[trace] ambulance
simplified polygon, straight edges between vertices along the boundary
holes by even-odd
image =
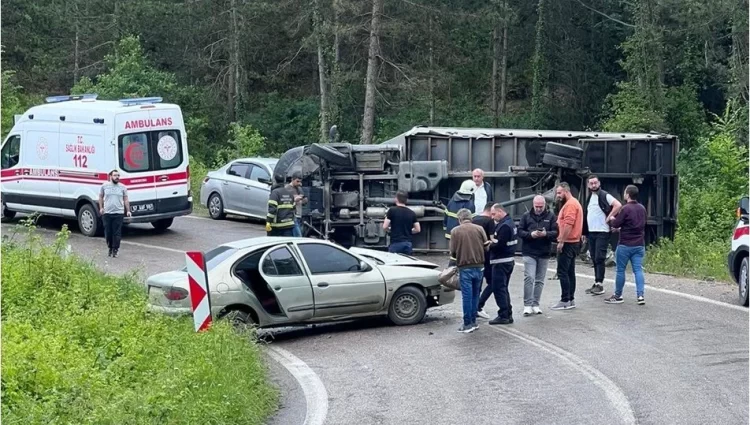
[[[125,219],[125,223],[151,223],[156,230],[165,230],[171,226],[175,217],[192,213],[193,201],[189,183],[188,144],[182,113],[178,105],[163,103],[160,97],[124,99],[117,101],[97,100],[97,94],[80,95],[47,97],[45,104],[33,107],[16,117],[15,124],[1,146],[0,200],[3,222],[11,219],[18,213],[31,213],[77,219],[81,233],[87,236],[98,236],[104,231],[98,206],[99,188],[106,182],[110,171],[119,170],[121,183],[127,187],[132,217]]]

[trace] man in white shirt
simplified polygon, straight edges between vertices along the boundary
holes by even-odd
[[[584,216],[583,237],[588,241],[589,251],[594,267],[595,283],[584,292],[593,295],[600,295],[604,293],[603,282],[605,274],[605,261],[611,237],[610,228],[608,224],[609,219],[617,215],[622,205],[615,197],[600,188],[600,183],[596,175],[590,175],[588,179],[589,198],[584,205],[586,212]]]
[[[472,179],[476,186],[474,194],[474,204],[475,208],[474,211],[478,214],[485,209],[485,205],[490,204],[490,205],[494,204],[494,197],[491,185],[484,181],[484,171],[478,168],[472,171]]]

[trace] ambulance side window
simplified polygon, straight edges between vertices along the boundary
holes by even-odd
[[[19,163],[20,153],[20,145],[21,139],[19,135],[12,135],[7,141],[3,147],[1,152],[2,160],[2,169],[6,169],[14,167]]]

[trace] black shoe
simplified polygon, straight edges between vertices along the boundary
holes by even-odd
[[[490,326],[491,325],[505,325],[514,323],[512,318],[509,319],[497,317],[496,318],[489,321]]]
[[[118,250],[113,250],[112,252],[112,256],[113,258],[118,256]]]
[[[113,252],[112,249],[109,249],[108,252],[108,257],[112,257]]]

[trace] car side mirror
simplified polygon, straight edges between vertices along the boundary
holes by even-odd
[[[270,186],[272,183],[270,179],[262,177],[259,177],[258,180],[259,182]]]
[[[363,272],[366,272],[371,270],[371,266],[366,262],[364,260],[360,260],[359,266],[359,270]]]

